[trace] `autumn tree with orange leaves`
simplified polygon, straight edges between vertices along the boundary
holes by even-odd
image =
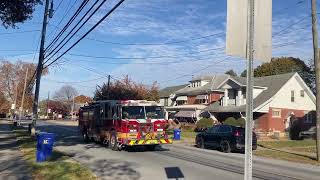
[[[159,101],[159,90],[157,84],[157,82],[155,82],[150,86],[145,85],[141,83],[138,83],[133,81],[127,76],[126,75],[123,79],[110,82],[109,89],[107,83],[105,83],[101,86],[99,86],[95,92],[94,99],[95,100],[142,100]]]
[[[28,72],[27,85],[24,103],[24,109],[31,109],[32,105],[33,97],[33,88],[35,81],[35,79],[33,75],[37,65],[20,61],[14,63],[7,61],[0,61],[0,113],[7,113],[11,106],[11,104],[15,102],[15,98],[17,98],[17,103],[16,108],[19,108],[21,106],[22,94],[23,94],[25,75],[28,67]],[[42,75],[46,75],[49,71],[45,70]],[[17,86],[17,91],[15,90]]]

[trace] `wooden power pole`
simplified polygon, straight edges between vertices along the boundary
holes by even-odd
[[[21,108],[20,106],[19,117],[19,125],[21,122],[21,116],[24,115],[24,109],[23,111],[24,105],[25,93],[27,84],[28,72],[28,67],[26,70],[24,85],[24,88],[22,93]]]
[[[45,42],[46,32],[48,20],[49,12],[49,1],[51,0],[46,0],[45,3],[45,7],[43,21],[41,36],[40,48],[38,66],[37,64],[36,76],[35,93],[32,110],[33,110],[33,120],[31,126],[31,135],[35,135],[35,130],[36,122],[38,118],[38,103],[39,99],[40,83],[43,67]]]
[[[317,17],[316,4],[317,6],[316,0],[311,0],[312,14],[312,30],[313,38],[314,58],[314,64],[316,76],[316,135],[317,133],[316,137],[317,155],[317,159],[320,163],[320,62],[319,58],[318,39],[317,21]]]

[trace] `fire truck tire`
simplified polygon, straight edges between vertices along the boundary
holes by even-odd
[[[84,142],[88,143],[90,139],[89,138],[87,131],[83,131],[82,135]]]
[[[113,151],[117,151],[120,149],[118,147],[116,133],[115,132],[111,132],[109,144],[109,148],[113,150]]]
[[[155,150],[157,146],[158,145],[146,145],[145,148],[147,151],[155,151]]]

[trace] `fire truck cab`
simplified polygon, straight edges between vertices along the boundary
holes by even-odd
[[[81,108],[79,112],[79,129],[85,141],[93,140],[102,142],[103,143],[113,150],[119,150],[125,146],[131,146],[142,145],[152,151],[158,144],[171,144],[172,140],[168,136],[165,130],[167,126],[168,122],[164,117],[164,110],[162,106],[157,105],[157,103],[153,101],[137,100],[108,100],[104,101],[98,101]]]

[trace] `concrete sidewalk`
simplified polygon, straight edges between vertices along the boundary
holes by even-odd
[[[0,179],[9,180],[25,180],[32,179],[31,172],[31,168],[27,166],[27,165],[24,159],[23,159],[14,135],[10,128],[10,122],[5,120],[0,120]]]

